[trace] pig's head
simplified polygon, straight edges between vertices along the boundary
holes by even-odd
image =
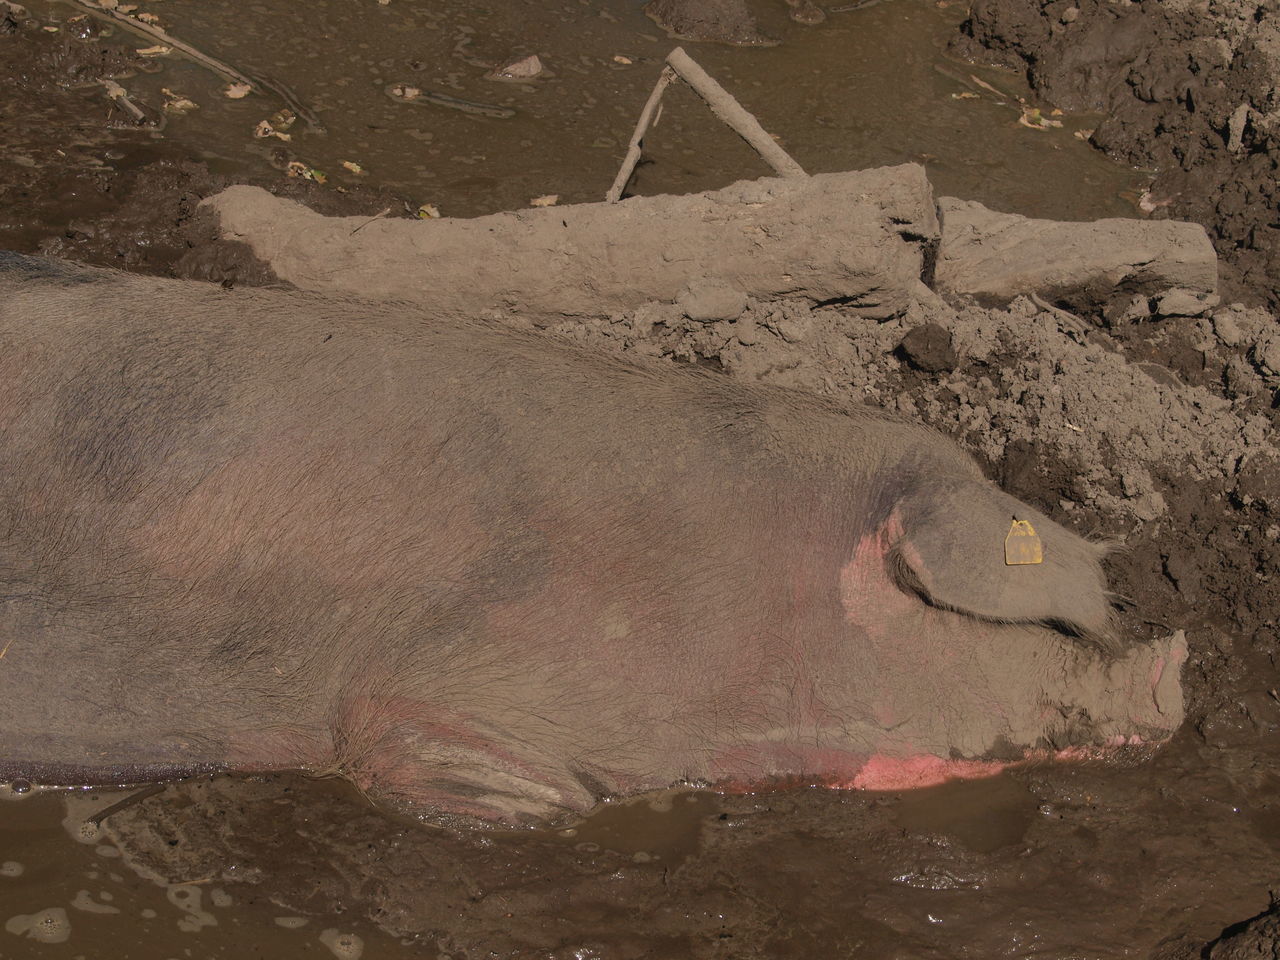
[[[1100,563],[1105,548],[1088,542],[979,479],[959,478],[942,489],[908,486],[897,494],[885,522],[862,536],[841,572],[840,602],[855,637],[847,670],[855,709],[844,712],[845,741],[869,759],[851,779],[858,786],[905,786],[957,775],[979,775],[1029,757],[1079,757],[1166,740],[1184,716],[1179,670],[1187,654],[1182,632],[1151,644],[1118,641]],[[1015,520],[1029,522],[1039,540],[1040,562],[1007,563],[1006,541]],[[1035,559],[1033,550],[1007,559]]]

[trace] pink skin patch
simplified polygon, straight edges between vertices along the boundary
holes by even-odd
[[[871,757],[851,780],[828,784],[837,789],[889,790],[903,790],[935,786],[951,780],[962,779],[966,780],[987,778],[997,775],[1011,765],[1006,761],[963,760],[947,759],[930,755],[907,757],[894,757],[878,754]]]
[[[812,778],[801,777],[779,778],[766,784],[751,784],[738,781],[716,783],[716,789],[725,793],[749,793],[761,790],[782,789],[800,782],[816,783],[830,789],[893,792],[934,787],[951,781],[986,779],[1029,764],[1046,762],[1081,763],[1104,760],[1122,749],[1142,748],[1153,749],[1159,744],[1149,742],[1136,735],[1113,737],[1105,746],[1069,747],[1059,750],[1027,749],[1021,759],[1009,761],[949,759],[931,755],[895,756],[876,754],[867,759],[852,777],[831,776]]]

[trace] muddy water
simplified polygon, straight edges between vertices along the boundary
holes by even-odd
[[[305,835],[309,820],[340,822],[334,811],[357,812],[376,828],[364,847],[399,847],[406,835],[430,845],[433,836],[467,854],[497,847],[515,861],[549,850],[562,856],[608,857],[672,870],[697,853],[704,821],[719,815],[718,797],[708,791],[677,791],[602,807],[592,818],[556,831],[465,830],[455,833],[375,814],[353,790],[338,782],[283,776],[262,780],[217,779],[208,798],[201,795],[210,782],[170,786],[155,799],[137,803],[176,818],[142,840],[128,828],[119,844],[112,820],[138,817],[129,800],[149,795],[152,790],[39,790],[19,796],[0,784],[0,958],[83,958],[87,960],[146,960],[169,957],[337,957],[343,960],[423,954],[419,936],[393,937],[360,914],[362,903],[349,915],[340,902],[317,912],[308,893],[284,889],[269,881],[263,891],[256,888],[265,867],[284,872],[299,864],[281,863],[278,850],[244,860],[231,848],[214,850],[214,863],[204,859],[211,838],[202,835],[194,844],[183,828],[214,808],[216,800],[288,810],[294,828],[281,833]],[[307,878],[318,889],[327,882],[319,870]],[[169,855],[156,860],[156,846]]]
[[[272,87],[237,100],[225,97],[226,80],[177,55],[158,60],[160,72],[125,80],[128,91],[150,108],[181,95],[199,106],[182,116],[170,116],[165,135],[191,146],[216,169],[240,177],[297,162],[324,175],[332,187],[375,182],[451,215],[468,216],[527,205],[532,198],[553,194],[566,203],[601,199],[616,171],[637,114],[673,41],[641,12],[638,0],[546,3],[541,0],[506,0],[484,5],[449,2],[211,3],[204,0],[168,0],[141,5],[176,37]],[[1135,214],[1131,201],[1144,178],[1106,160],[1073,135],[1094,125],[1094,117],[1059,117],[1062,127],[1039,131],[1020,125],[1016,97],[1028,95],[1016,76],[948,59],[942,51],[964,10],[912,0],[886,0],[860,10],[834,13],[818,28],[791,23],[781,2],[755,4],[762,30],[784,42],[772,48],[685,43],[686,48],[751,109],[811,173],[913,161],[926,163],[938,192],[981,200],[994,207],[1066,220]],[[767,172],[749,148],[719,124],[686,87],[671,89],[660,122],[646,140],[646,158],[632,186],[636,193],[685,192],[711,188]],[[533,53],[542,59],[544,75],[526,84],[485,79],[491,70]],[[300,119],[278,137],[255,138],[254,130],[288,102],[312,120]],[[84,11],[69,3],[38,0],[31,10],[64,20]],[[412,102],[392,99],[386,89],[406,85],[424,92]],[[142,49],[156,41],[127,34],[115,24],[114,38]]]
[[[371,957],[392,955],[400,944],[368,922],[336,915],[322,920],[275,907],[237,883],[235,862],[213,873],[155,882],[154,875],[141,876],[122,861],[119,850],[90,818],[135,791],[96,790],[68,792],[49,791],[0,804],[0,924],[5,931],[0,942],[0,958],[55,957],[113,960],[139,960],[172,957],[239,957],[247,955],[286,957]]]
[[[0,956],[116,960],[174,957],[390,957],[446,955],[418,931],[395,937],[371,921],[365,896],[397,872],[387,851],[405,849],[424,875],[404,878],[399,897],[437,897],[446,904],[462,890],[469,900],[493,899],[514,929],[525,923],[509,875],[524,872],[540,898],[551,903],[572,889],[574,872],[601,876],[601,884],[630,868],[641,881],[667,875],[704,851],[708,833],[748,832],[763,812],[794,815],[792,798],[782,794],[757,800],[702,791],[673,791],[604,806],[573,827],[545,831],[445,830],[375,814],[355,792],[339,783],[278,775],[261,781],[220,778],[170,786],[158,794],[133,790],[38,791],[19,797],[4,789],[0,813],[0,898]],[[902,835],[956,843],[961,849],[987,854],[1021,842],[1036,813],[1036,800],[1024,784],[1004,776],[904,794],[857,794],[853,822],[879,807]],[[393,896],[379,907],[392,926],[413,926],[429,908],[406,917]],[[464,929],[474,939],[462,946],[464,955],[483,955],[492,930]],[[497,880],[472,869],[471,862],[494,857],[500,862]],[[246,857],[223,831],[239,833],[255,850]],[[365,827],[352,835],[333,831],[333,825],[361,820]],[[227,806],[256,823],[253,830],[235,822]],[[286,838],[274,850],[255,830]],[[385,876],[368,869],[369,862],[386,864]],[[453,869],[440,870],[440,861],[456,861]],[[784,873],[796,865],[778,861]]]
[[[288,776],[202,779],[174,785],[109,814],[98,828],[85,823],[124,796],[110,791],[38,795],[0,805],[0,957],[162,960],[171,957],[439,957],[662,958],[855,956],[873,958],[1143,958],[1165,939],[1197,948],[1237,917],[1262,911],[1277,880],[1275,805],[1258,799],[1255,780],[1271,761],[1229,773],[1206,765],[1205,751],[1184,737],[1147,764],[1034,767],[992,778],[896,795],[803,788],[753,795],[674,792],[606,805],[586,821],[561,830],[509,831],[426,825],[389,817],[340,784]]]

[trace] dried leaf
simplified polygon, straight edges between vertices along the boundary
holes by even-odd
[[[291,140],[291,135],[276,130],[268,120],[263,120],[258,123],[254,130],[254,137],[260,139],[273,137],[281,140],[287,142]]]
[[[416,212],[417,219],[436,219],[441,217],[440,211],[434,205],[427,203],[420,205]]]
[[[148,13],[141,13],[136,15],[135,19],[151,25],[156,25],[160,23],[160,18],[154,14]]]
[[[160,88],[166,99],[163,108],[167,113],[181,115],[198,108],[198,104],[181,94],[173,91],[168,88]]]
[[[252,87],[247,83],[233,83],[224,89],[224,96],[231,99],[241,99],[245,97],[252,91]]]
[[[1039,108],[1029,107],[1024,105],[1022,113],[1019,119],[1019,123],[1031,129],[1042,130],[1062,126],[1062,121],[1049,119],[1043,115]]]
[[[327,176],[321,171],[315,168],[308,167],[307,165],[299,161],[293,161],[288,164],[285,171],[288,176],[310,180],[323,185],[327,180]]]
[[[530,205],[534,207],[547,207],[555,205],[559,199],[559,195],[544,195],[531,199]]]
[[[352,161],[342,161],[342,166],[350,172],[357,175],[363,175],[365,172],[360,164]]]
[[[150,47],[137,49],[137,54],[146,57],[153,57],[166,56],[172,52],[172,48],[168,46],[159,44]]]
[[[612,58],[614,62],[625,65],[630,65],[633,63],[632,59],[622,55],[616,55]]]

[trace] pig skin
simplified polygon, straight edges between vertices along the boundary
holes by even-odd
[[[133,783],[214,770],[298,769],[346,776],[371,795],[424,814],[467,814],[515,824],[585,812],[601,798],[685,783],[756,785],[803,779],[840,786],[914,785],[949,775],[977,775],[1036,752],[1095,750],[1164,740],[1182,719],[1180,635],[1151,645],[1117,640],[1099,562],[1103,551],[987,483],[973,461],[940,435],[866,407],[842,408],[821,399],[686,368],[635,365],[491,323],[434,321],[423,307],[345,301],[283,291],[238,292],[0,253],[0,740],[0,775],[52,783]],[[1002,543],[1013,519],[1031,521],[1045,545],[1042,565],[1005,566]]]

